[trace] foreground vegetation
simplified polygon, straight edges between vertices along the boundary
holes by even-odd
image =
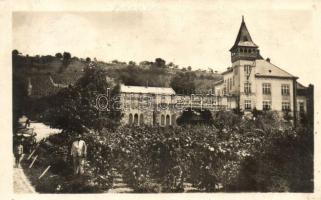
[[[208,126],[202,125],[193,128],[187,127],[172,127],[168,128],[156,127],[120,127],[116,130],[104,129],[98,132],[88,132],[84,133],[84,139],[88,144],[88,155],[85,175],[79,179],[72,176],[71,163],[69,152],[70,145],[74,138],[73,134],[69,132],[64,132],[60,134],[51,136],[40,144],[37,154],[44,159],[36,165],[41,168],[51,165],[51,171],[56,177],[36,182],[39,192],[101,192],[110,189],[113,184],[113,174],[115,170],[122,175],[125,182],[136,192],[184,192],[184,183],[188,182],[200,191],[214,192],[219,191],[227,191],[294,192],[313,192],[313,135],[311,129],[300,127],[294,129],[287,125],[279,122],[276,113],[266,113],[255,120],[243,119],[231,112],[219,112],[215,118],[214,122],[222,122],[227,116],[234,123],[225,123],[224,127],[217,128],[219,123]],[[46,186],[47,182],[51,184]]]

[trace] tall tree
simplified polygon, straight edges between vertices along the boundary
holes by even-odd
[[[121,113],[119,109],[117,109],[117,100],[111,98],[116,97],[119,93],[119,87],[115,82],[106,82],[106,73],[102,70],[95,67],[91,67],[86,69],[83,77],[73,86],[62,90],[55,96],[51,98],[50,108],[45,112],[45,120],[51,124],[51,126],[70,131],[83,131],[83,126],[96,130],[100,130],[105,127],[113,128],[117,126],[121,117]],[[109,95],[106,94],[109,87],[110,91]]]

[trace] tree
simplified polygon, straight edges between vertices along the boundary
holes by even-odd
[[[135,66],[137,64],[133,61],[129,61],[128,65]]]
[[[71,58],[71,54],[68,52],[64,52],[63,55],[63,60],[65,61],[69,61]]]
[[[209,125],[213,123],[213,118],[211,112],[208,110],[194,109],[196,108],[191,109],[189,108],[188,110],[184,110],[182,114],[177,120],[178,125],[189,125],[187,124],[196,125],[205,124]]]
[[[67,68],[71,61],[71,54],[68,52],[64,52],[63,55],[63,59],[62,63],[63,62],[61,67],[60,68],[58,72],[60,73],[65,69]]]
[[[86,60],[87,63],[91,62],[91,58],[87,57]]]
[[[56,53],[55,56],[56,57],[60,59],[63,57],[61,53]]]
[[[121,116],[121,112],[117,108],[112,98],[117,96],[119,92],[119,86],[115,83],[111,81],[109,82],[106,81],[106,74],[103,70],[96,68],[86,68],[84,76],[78,80],[78,82],[73,86],[63,89],[55,96],[51,97],[49,109],[45,113],[45,119],[51,126],[72,132],[83,131],[84,126],[98,131],[105,127],[113,128],[117,126]],[[110,96],[107,98],[106,94],[107,88],[110,88]],[[110,110],[108,112],[104,106],[108,106]],[[101,95],[105,95],[103,97],[98,99]]]
[[[15,49],[12,51],[12,56],[16,56],[19,55],[19,51]]]
[[[155,66],[159,68],[165,68],[166,66],[166,61],[161,58],[156,58],[155,61]]]
[[[190,94],[194,92],[196,88],[194,80],[196,76],[194,72],[187,72],[185,73],[179,73],[175,75],[171,81],[170,86],[174,89],[176,93],[181,94]]]

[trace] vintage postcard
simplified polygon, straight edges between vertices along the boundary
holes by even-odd
[[[6,194],[10,199],[43,198],[42,194],[50,194],[50,198],[80,198],[80,194],[90,195],[83,198],[176,198],[197,199],[201,198],[266,199],[319,199],[320,153],[318,140],[318,79],[320,64],[321,4],[317,1],[261,1],[163,1],[81,1],[77,2],[21,1],[6,2],[8,18],[3,18],[10,27],[6,59],[10,62],[1,70],[8,71],[5,94],[9,99],[9,117],[6,148],[9,177],[6,187],[12,188],[12,194]]]

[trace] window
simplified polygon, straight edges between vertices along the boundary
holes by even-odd
[[[304,102],[299,102],[299,112],[303,113],[305,109],[304,108]]]
[[[251,70],[251,65],[245,65],[244,68],[244,74],[246,77],[250,76]]]
[[[138,114],[135,114],[134,117],[134,125],[138,125]]]
[[[244,82],[244,93],[247,94],[251,94],[251,83],[246,82],[245,84]]]
[[[263,110],[268,111],[266,110],[271,110],[271,101],[263,101]]]
[[[163,115],[161,115],[161,125],[164,126],[165,124],[165,116]]]
[[[248,40],[247,36],[243,36],[243,41],[248,41]]]
[[[246,110],[250,110],[251,108],[251,100],[245,100],[244,105],[246,106],[244,106]]]
[[[235,86],[235,77],[233,75],[233,86]]]
[[[291,110],[290,106],[290,102],[282,102],[282,111],[290,111]]]
[[[170,116],[168,115],[166,115],[166,126],[170,126]]]
[[[289,90],[290,86],[287,84],[282,84],[281,87],[281,93],[283,96],[287,96],[290,95],[290,88]]]
[[[230,90],[232,90],[232,78],[228,79],[230,80]]]
[[[264,91],[262,91],[264,95],[270,95],[271,93],[271,84],[269,83],[263,83],[262,86],[262,90]]]
[[[133,122],[133,115],[131,114],[129,114],[129,124],[131,125]]]
[[[229,89],[230,87],[229,83],[230,83],[229,79],[227,79],[227,93],[229,93]]]

